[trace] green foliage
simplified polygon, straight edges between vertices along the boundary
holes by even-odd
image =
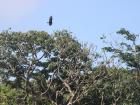
[[[6,31],[0,33],[0,97],[0,104],[3,105],[140,105],[140,78],[137,72],[131,70],[125,69],[120,68],[115,65],[108,67],[107,63],[101,64],[96,64],[96,67],[93,67],[94,63],[94,60],[98,60],[99,55],[90,48],[80,43],[76,39],[72,37],[72,33],[65,30],[54,32],[51,36],[47,32],[41,31],[31,31],[23,33],[21,32],[14,32]],[[136,43],[137,39],[137,35],[131,33],[124,29],[122,29],[116,33],[125,37],[126,41],[119,43],[119,47],[115,46],[109,46],[102,48],[106,51],[112,53],[112,57],[118,57],[118,59],[123,61],[129,69],[135,68],[139,72],[140,64],[139,55],[140,49],[140,45]],[[104,35],[101,39],[105,39]]]
[[[18,90],[22,90],[24,93],[24,102],[29,104],[29,103],[34,101],[36,104],[45,105],[47,102],[53,104],[66,104],[75,103],[81,99],[85,94],[83,92],[87,90],[82,88],[86,88],[85,85],[88,84],[88,80],[85,80],[85,76],[89,74],[86,73],[91,70],[92,59],[88,57],[90,53],[89,49],[85,46],[82,46],[77,40],[72,37],[71,33],[65,30],[62,31],[56,32],[52,35],[48,35],[48,33],[44,32],[30,31],[25,33],[19,32],[4,32],[0,34],[1,40],[0,41],[1,45],[0,60],[1,61],[0,66],[3,73],[2,82],[11,85],[11,87]],[[86,75],[82,75],[81,72],[82,71]],[[13,80],[9,79],[13,77]]]
[[[15,103],[19,103],[18,100],[19,102],[19,97],[22,96],[22,92],[21,92],[18,90],[13,89],[9,86],[7,86],[4,84],[0,84],[0,105],[18,105]]]
[[[130,32],[123,28],[121,29],[116,33],[122,35],[127,40],[124,42],[117,43],[117,47],[116,44],[114,47],[111,43],[111,46],[104,47],[103,50],[107,51],[108,52],[112,52],[114,57],[119,57],[120,61],[121,59],[123,64],[124,62],[131,70],[134,69],[138,71],[140,70],[140,50],[139,46],[140,46],[139,44],[136,44],[138,36],[138,35],[130,33]]]
[[[110,69],[108,67],[108,75],[104,78],[100,79],[97,83],[93,85],[92,89],[90,90],[88,95],[83,98],[83,100],[81,100],[81,104],[84,105],[139,105],[140,101],[139,102],[140,98],[139,99],[140,95],[140,80],[139,76],[137,79],[137,74],[133,74],[125,70],[117,70],[116,68]],[[96,76],[95,74],[92,76]],[[98,71],[97,69],[96,73]]]

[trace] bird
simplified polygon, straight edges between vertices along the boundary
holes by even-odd
[[[49,18],[49,21],[47,22],[49,25],[50,27],[52,25],[53,17],[51,15]]]

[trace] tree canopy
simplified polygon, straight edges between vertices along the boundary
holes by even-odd
[[[136,72],[133,73],[126,69],[122,68],[118,68],[115,66],[108,67],[107,65],[103,64],[94,64],[98,59],[98,53],[92,49],[95,48],[90,48],[85,44],[81,44],[77,39],[72,36],[72,33],[65,30],[60,31],[56,31],[51,35],[46,32],[42,31],[15,32],[9,31],[5,31],[0,33],[0,75],[1,79],[0,92],[0,104],[5,105],[69,105],[139,105],[140,101],[139,97],[140,89],[140,79]],[[132,41],[132,46],[124,42],[119,44],[122,46],[125,46],[125,49],[120,49],[108,46],[103,49],[109,52],[113,52],[113,56],[117,57],[121,60],[126,63],[129,68],[135,68],[139,72],[139,46],[135,42],[137,35],[131,33],[124,29],[122,29],[116,33],[123,35],[127,40]]]

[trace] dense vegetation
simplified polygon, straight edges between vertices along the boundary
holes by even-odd
[[[113,44],[108,45],[102,49],[105,55],[103,56],[96,52],[93,47],[88,47],[88,45],[79,43],[78,40],[72,37],[72,33],[65,30],[54,32],[51,36],[47,32],[41,31],[42,32],[37,31],[21,32],[17,32],[5,31],[0,33],[0,86],[0,105],[139,105],[140,103],[140,45],[137,43],[138,35],[133,34],[128,31],[124,29],[122,29],[116,33],[121,35],[125,38],[125,42],[121,42],[113,46]],[[109,54],[106,59],[101,60],[105,56]],[[125,64],[122,66],[118,66],[118,64]],[[105,40],[105,37],[101,37],[102,40]]]

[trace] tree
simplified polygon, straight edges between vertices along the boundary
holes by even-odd
[[[93,61],[91,57],[94,57],[91,51],[87,47],[82,45],[75,39],[71,35],[68,31],[64,30],[60,31],[54,33],[53,35],[49,35],[49,34],[45,32],[31,31],[25,33],[19,32],[11,32],[7,31],[0,34],[0,66],[3,73],[2,82],[5,83],[18,90],[22,90],[25,95],[20,98],[23,98],[25,105],[31,102],[35,104],[44,105],[52,104],[53,105],[71,105],[78,104],[82,97],[86,95],[89,88],[93,81],[90,77],[89,71],[93,70],[91,69]]]
[[[119,43],[116,43],[118,44],[113,46],[111,43],[111,46],[108,46],[103,48],[105,51],[113,53],[113,57],[118,57],[120,61],[121,59],[122,63],[125,63],[128,68],[128,69],[137,71],[139,74],[140,68],[140,47],[139,42],[137,45],[138,36],[140,36],[132,33],[131,33],[127,30],[123,28],[121,29],[116,33],[120,35],[122,35],[125,39],[125,43],[124,41]]]
[[[88,92],[88,94],[80,101],[81,103],[81,105],[139,105],[140,101],[140,88],[139,90],[140,82],[140,78],[136,79],[136,74],[131,74],[133,73],[128,72],[128,70],[115,68],[107,68],[108,72],[108,75],[103,78],[98,80],[92,87]],[[94,76],[96,76],[96,72],[97,73],[97,75],[100,70],[100,68],[99,67],[93,75]]]
[[[140,88],[140,79],[136,72],[132,73],[127,69],[120,68],[116,65],[107,66],[112,61],[108,62],[104,61],[100,64],[95,64],[94,60],[98,62],[98,54],[84,44],[79,43],[76,38],[72,37],[72,33],[65,30],[61,31],[57,31],[50,35],[46,32],[42,31],[38,31],[18,32],[5,31],[0,33],[0,97],[0,104],[10,104],[14,101],[14,105],[74,105],[116,105],[120,104],[129,105],[139,105],[140,101]],[[122,29],[116,33],[120,33],[124,35],[127,41],[119,44],[119,47],[111,45],[103,48],[105,52],[106,51],[112,53],[112,57],[118,57],[118,60],[121,60],[128,65],[124,65],[130,68],[129,69],[133,68],[139,70],[139,62],[138,58],[139,50],[138,44],[136,42],[135,35],[131,34],[124,29]]]

